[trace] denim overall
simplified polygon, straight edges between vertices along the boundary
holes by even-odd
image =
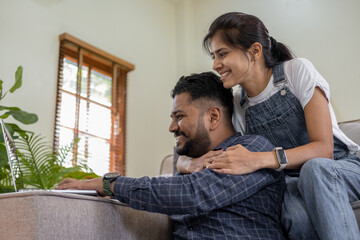
[[[304,145],[309,143],[309,137],[305,121],[304,112],[300,102],[287,86],[284,71],[283,63],[273,66],[273,81],[275,88],[279,88],[277,92],[265,101],[253,106],[248,106],[248,99],[243,89],[242,98],[240,102],[241,107],[245,110],[246,130],[246,134],[256,134],[261,135],[268,139],[271,143],[277,147],[282,147],[285,149],[289,149]],[[298,186],[300,184],[299,175],[300,170],[285,170],[287,186],[287,191],[285,192],[282,216],[282,220],[285,230],[289,232],[289,236],[293,239],[317,239],[320,234],[321,238],[323,234],[315,232],[314,225],[318,232],[321,227],[314,223],[312,216],[318,209],[312,209],[307,205],[312,205],[313,198],[322,193],[319,192],[310,198],[309,203],[302,199],[308,191],[304,183],[302,183],[304,193],[299,191]],[[355,158],[358,156],[349,156],[349,152],[346,145],[334,136],[334,159]],[[305,183],[312,185],[313,177],[301,170],[301,177],[311,182]],[[326,163],[335,161],[326,158]],[[356,193],[357,197],[353,200],[359,199],[359,193]],[[308,165],[316,160],[310,160]],[[320,171],[314,174],[320,175]],[[311,212],[310,218],[307,212]],[[323,188],[322,182],[319,187]],[[323,178],[319,181],[325,181]],[[356,179],[360,180],[360,176]],[[348,239],[343,237],[340,239]],[[312,170],[313,167],[308,167]],[[343,232],[343,229],[338,230]],[[332,239],[327,237],[325,239]],[[318,191],[318,189],[313,190]]]
[[[278,92],[265,101],[251,107],[247,107],[248,100],[244,91],[240,103],[240,104],[246,111],[245,117],[246,123],[246,134],[256,134],[261,135],[268,139],[271,143],[277,147],[281,147],[285,149],[289,149],[304,145],[309,143],[309,137],[306,126],[304,112],[300,102],[285,84]],[[334,135],[334,159],[340,159],[346,157],[349,152],[346,145],[339,140]],[[274,86],[277,87],[281,84],[287,82],[286,77],[285,79],[283,64],[273,66],[273,78]],[[299,176],[299,170],[285,170],[286,175]]]

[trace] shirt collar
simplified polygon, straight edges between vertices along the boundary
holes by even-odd
[[[234,139],[240,136],[241,136],[243,135],[239,132],[236,133],[228,138],[220,144],[215,148],[212,150],[221,150],[219,149],[227,150],[225,149],[233,144],[230,143],[232,143]]]

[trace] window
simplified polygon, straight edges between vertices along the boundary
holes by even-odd
[[[134,69],[133,65],[96,48],[64,32],[60,37],[60,46],[57,95],[54,140],[54,148],[58,150],[61,146],[68,145],[75,140],[66,163],[67,166],[82,164],[87,164],[96,174],[101,175],[107,172],[116,172],[124,174],[125,160],[125,118],[126,96],[126,77],[128,72]]]

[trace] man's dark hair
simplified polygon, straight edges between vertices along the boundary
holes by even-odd
[[[233,111],[233,99],[232,90],[224,88],[222,82],[219,77],[212,72],[205,72],[198,74],[193,74],[189,76],[182,76],[177,83],[171,93],[172,98],[175,98],[175,96],[185,92],[189,93],[191,97],[191,101],[198,100],[203,98],[209,100],[215,101],[223,107],[228,118],[231,122],[231,118]]]

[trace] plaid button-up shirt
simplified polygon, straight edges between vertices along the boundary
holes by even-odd
[[[136,209],[170,215],[173,223],[175,239],[284,239],[280,223],[280,215],[284,186],[284,177],[282,172],[269,169],[262,169],[250,174],[238,175],[220,174],[208,168],[195,173],[170,177],[139,178],[119,177],[115,184],[115,197],[121,201]],[[253,135],[243,136],[238,133],[229,138],[219,145],[216,149],[224,149],[239,143],[252,152],[271,151],[275,148],[269,141],[262,137]]]

